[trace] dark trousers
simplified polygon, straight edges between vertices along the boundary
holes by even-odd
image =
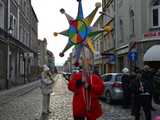
[[[140,110],[142,106],[143,108],[143,110],[145,114],[145,120],[151,120],[151,95],[136,95],[135,98],[135,105],[134,103],[135,107],[134,106],[135,111],[134,109],[135,115],[135,120],[140,120]]]
[[[123,95],[123,107],[125,108],[129,108],[129,107],[131,100],[131,96],[129,92],[124,92]]]
[[[135,96],[136,95],[132,94],[131,99],[131,115],[135,115]]]
[[[85,120],[85,117],[75,117],[74,115],[74,120]]]

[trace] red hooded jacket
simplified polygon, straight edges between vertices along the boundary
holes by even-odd
[[[84,87],[84,85],[77,87],[76,82],[78,80],[82,80],[82,73],[80,72],[78,73],[74,73],[69,81],[68,86],[69,90],[70,90],[74,93],[72,105],[73,109],[73,116],[80,117],[87,117],[87,119],[91,120],[95,120],[102,115],[102,111],[101,106],[99,102],[99,97],[103,94],[104,90],[104,86],[103,82],[101,78],[95,74],[90,75],[90,77],[87,81],[91,88],[88,92],[85,91],[87,91]],[[87,109],[87,105],[90,110],[88,112]]]

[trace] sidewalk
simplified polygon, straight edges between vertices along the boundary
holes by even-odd
[[[16,97],[23,95],[36,88],[40,86],[40,80],[35,81],[24,85],[22,85],[17,87],[2,91],[0,91],[0,105],[4,104],[8,102]]]
[[[36,120],[40,118],[42,110],[42,100],[43,98],[40,87],[40,80],[25,85],[14,88],[4,91],[0,92],[0,120]],[[58,81],[56,80],[60,78],[59,77],[55,77],[55,81]]]
[[[40,117],[41,112],[42,108],[42,96],[40,88],[39,87],[35,89],[33,89],[26,94],[24,94],[20,96],[16,97],[13,99],[4,104],[0,105],[0,120],[35,120],[35,119]]]

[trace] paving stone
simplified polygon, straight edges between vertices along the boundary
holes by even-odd
[[[40,88],[37,88],[26,94],[22,96],[17,97],[14,99],[13,100],[1,105],[0,108],[0,120],[35,120],[37,117],[37,120],[39,119],[41,114],[42,108],[42,96]],[[72,100],[72,96],[73,94],[68,90],[67,85],[67,81],[61,76],[63,75],[58,75],[54,78],[57,79],[53,88],[54,93],[51,94],[50,107],[51,114],[49,114],[48,119],[49,120],[73,120],[72,115],[72,106],[71,104]],[[101,102],[103,110],[103,116],[97,120],[134,120],[132,116],[130,114],[130,110],[128,109],[124,109],[120,106],[122,105],[110,105],[103,102]]]

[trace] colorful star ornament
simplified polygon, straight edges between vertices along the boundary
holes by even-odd
[[[81,0],[76,0],[79,2],[77,18],[75,19],[68,14],[67,14],[63,8],[61,9],[60,10],[61,13],[65,15],[67,19],[70,26],[69,29],[63,31],[58,33],[56,32],[54,32],[54,36],[57,36],[59,34],[70,37],[67,44],[63,50],[59,55],[61,57],[63,57],[65,52],[70,48],[73,46],[75,46],[76,52],[76,63],[74,64],[78,64],[78,61],[80,57],[81,52],[83,47],[87,47],[91,52],[95,53],[95,49],[92,42],[92,38],[96,36],[96,35],[105,31],[108,32],[109,32],[113,29],[109,26],[107,26],[103,29],[97,30],[97,28],[93,27],[90,26],[96,13],[101,6],[101,3],[96,3],[95,8],[85,19],[83,16],[83,12]]]

